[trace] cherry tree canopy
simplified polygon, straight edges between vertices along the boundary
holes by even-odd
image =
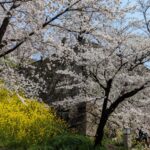
[[[80,89],[77,95],[85,96],[89,98],[98,98],[102,105],[102,114],[100,122],[100,128],[98,128],[98,134],[103,135],[103,130],[108,118],[122,102],[129,100],[130,103],[137,102],[137,97],[134,96],[138,94],[138,103],[149,104],[148,98],[143,91],[148,93],[150,82],[150,70],[144,67],[145,63],[150,61],[150,38],[144,34],[136,33],[145,27],[149,34],[149,21],[146,16],[146,12],[149,7],[144,2],[145,6],[140,0],[140,5],[134,4],[129,1],[126,4],[121,1],[115,0],[70,0],[59,1],[45,0],[27,0],[23,1],[11,0],[4,0],[0,2],[0,44],[1,72],[4,80],[8,83],[9,87],[13,88],[17,91],[20,89],[33,96],[39,96],[39,91],[48,92],[48,89],[53,89],[49,94],[54,92],[54,89],[61,89],[61,88],[70,89],[76,87]],[[48,59],[45,64],[45,68],[42,70],[32,62],[31,56],[39,51],[44,61]],[[142,7],[144,18],[141,22],[135,17],[134,12],[138,10]],[[30,68],[30,78],[26,77],[23,72],[20,72],[20,67]],[[55,83],[51,81],[59,74],[58,78]],[[46,72],[52,73],[47,76]],[[35,72],[35,67],[39,71]],[[138,106],[133,104],[133,109],[135,110],[134,106]],[[43,63],[42,58],[39,62]],[[14,60],[15,64],[11,64]],[[128,107],[124,108],[128,111]]]

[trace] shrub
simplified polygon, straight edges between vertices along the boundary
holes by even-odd
[[[45,144],[48,143],[51,138],[66,131],[66,126],[65,122],[60,119],[57,118],[55,113],[50,107],[43,103],[38,102],[35,100],[25,99],[25,103],[22,102],[16,93],[12,92],[11,92],[0,86],[0,143],[0,147],[19,147],[17,146],[24,147],[28,147],[31,145]]]
[[[50,144],[48,145],[42,146],[38,145],[40,146],[31,147],[30,150],[105,150],[107,149],[103,147],[99,148],[101,147],[99,147],[95,149],[94,149],[94,145],[93,141],[89,138],[85,136],[77,134],[73,134],[69,133],[69,134],[60,135],[56,136],[52,139],[50,140]]]

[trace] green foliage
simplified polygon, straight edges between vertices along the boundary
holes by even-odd
[[[92,142],[91,141],[91,140],[84,136],[78,135],[68,134],[63,135],[55,136],[51,141],[50,139],[50,144],[49,146],[45,146],[45,150],[47,149],[48,150],[92,150],[93,146]],[[41,149],[40,145],[39,147],[31,148],[34,150],[38,150],[38,149],[40,150]]]
[[[40,103],[35,100],[31,100],[23,98],[25,101],[25,103],[22,102],[16,93],[12,92],[11,92],[0,86],[0,146],[3,147],[11,147],[11,149],[14,147],[26,147],[26,148],[32,145],[44,144],[49,143],[49,142],[52,138],[53,137],[59,134],[61,134],[65,132],[67,127],[65,123],[65,122],[60,119],[57,118],[56,115],[52,109],[43,103]]]
[[[49,145],[41,146],[35,146],[30,148],[30,150],[107,150],[105,147],[98,147],[95,149],[94,149],[94,145],[92,140],[89,140],[91,139],[82,135],[72,134],[63,134],[65,135],[60,135],[55,137],[51,140],[50,141]]]
[[[143,150],[144,148],[145,143],[141,142],[139,142],[134,139],[133,141],[132,139],[133,147],[137,150]]]
[[[123,131],[122,133],[121,129],[117,129],[113,132],[115,132],[115,137],[114,138],[110,138],[110,134],[111,130],[110,132],[111,128],[110,130],[107,126],[105,129],[105,132],[104,137],[102,143],[104,146],[106,150],[110,149],[125,150],[123,142]]]

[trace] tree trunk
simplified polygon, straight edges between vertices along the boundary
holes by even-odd
[[[104,86],[105,92],[105,96],[102,108],[101,118],[100,119],[100,124],[99,122],[98,127],[96,133],[94,147],[96,148],[99,144],[101,147],[102,143],[102,142],[104,134],[104,129],[110,114],[109,113],[108,109],[107,108],[108,101],[109,95],[111,89],[112,81],[114,80],[110,79],[111,80],[107,81],[107,85],[106,89]]]
[[[96,148],[99,144],[101,147],[102,143],[102,142],[104,134],[104,129],[107,122],[109,116],[107,111],[106,113],[105,111],[105,113],[101,115],[100,122],[97,129],[96,134],[94,146]]]

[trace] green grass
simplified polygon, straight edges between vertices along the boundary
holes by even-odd
[[[51,139],[49,139],[49,142],[45,143],[29,145],[26,147],[22,145],[14,145],[7,147],[8,146],[3,147],[1,146],[0,148],[8,150],[108,150],[104,147],[99,147],[96,149],[94,149],[94,145],[92,140],[89,140],[91,139],[82,135],[67,133],[69,134],[60,135],[56,136]]]
[[[36,146],[30,147],[30,149],[28,150],[95,150],[94,148],[93,141],[89,140],[91,139],[82,135],[72,134],[66,134],[64,135],[60,135],[55,137],[51,140],[49,141],[49,145]],[[97,150],[106,150],[106,148],[102,147],[100,148],[95,149]]]

